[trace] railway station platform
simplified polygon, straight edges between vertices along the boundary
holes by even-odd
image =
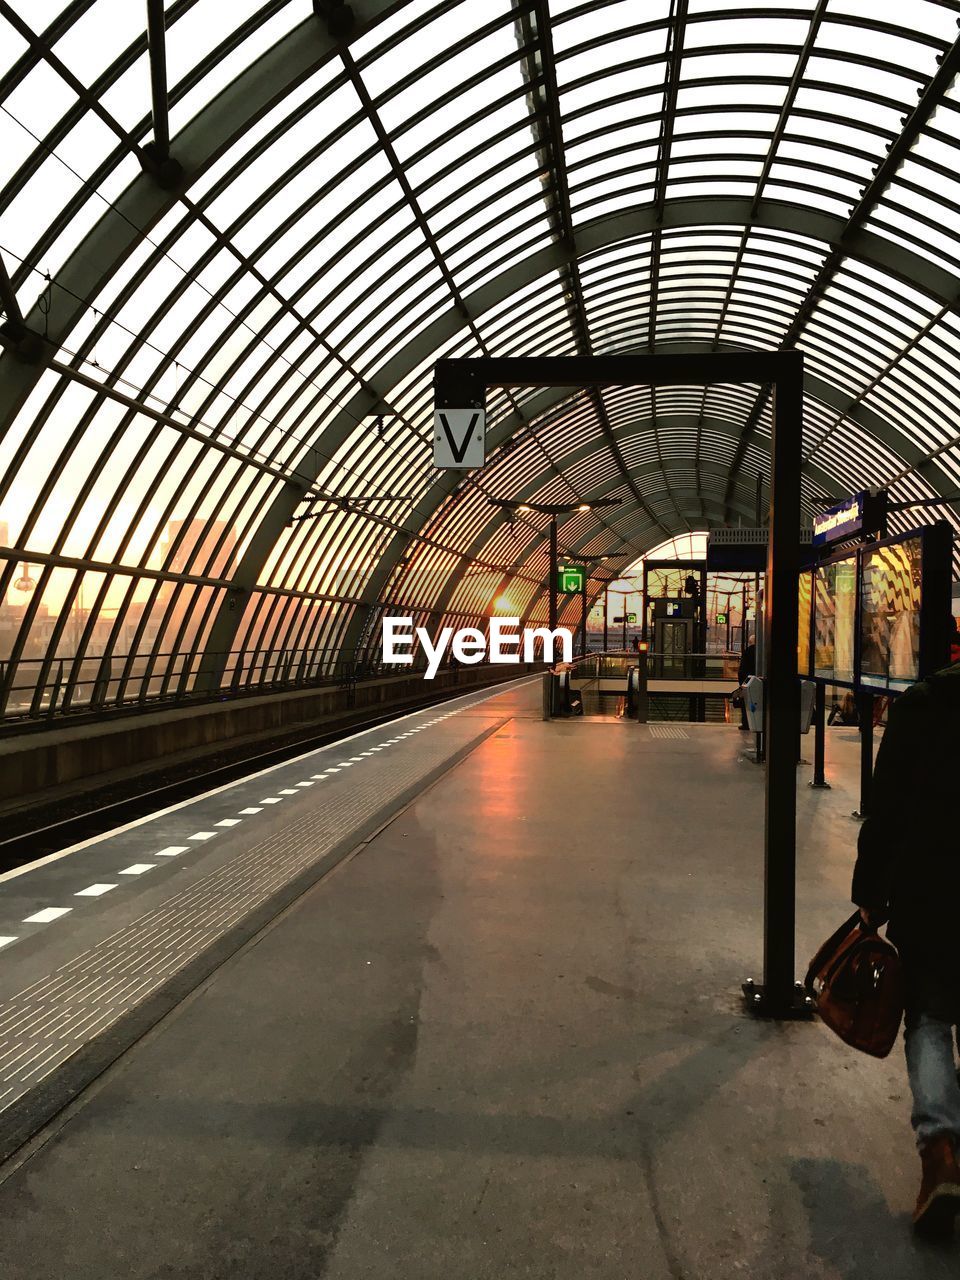
[[[0,1216],[0,1271],[6,1280],[56,1276],[69,1280],[302,1280],[548,1280],[726,1280],[730,1278],[869,1280],[955,1276],[956,1255],[914,1242],[908,1228],[917,1172],[900,1051],[881,1063],[848,1051],[819,1024],[758,1022],[742,1008],[739,983],[760,969],[763,773],[742,755],[746,736],[730,725],[652,725],[589,719],[544,723],[536,678],[421,711],[172,808],[0,880]],[[809,791],[799,771],[798,968],[847,912],[859,765],[855,730],[828,731],[828,791]]]

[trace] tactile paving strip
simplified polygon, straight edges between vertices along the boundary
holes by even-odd
[[[678,726],[670,725],[649,725],[649,732],[651,737],[657,739],[671,739],[676,740],[685,739],[689,739],[689,733],[684,729]]]
[[[355,774],[332,779],[315,793],[317,807],[148,913],[0,1004],[0,1112],[10,1107],[75,1054],[79,1048],[110,1027],[229,932],[231,928],[315,865],[319,875],[336,850],[346,851],[375,829],[407,796],[506,721],[491,708],[490,718],[464,717],[446,721],[442,728],[424,729],[397,752]]]

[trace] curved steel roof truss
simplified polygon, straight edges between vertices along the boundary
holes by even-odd
[[[899,501],[944,500],[931,510],[952,520],[960,473],[960,104],[953,84],[960,60],[956,0],[846,12],[827,0],[772,7],[657,0],[642,9],[598,0],[559,5],[552,0],[353,1],[353,21],[297,0],[151,3],[144,10],[73,0],[40,32],[23,0],[0,0],[0,145],[10,160],[0,208],[0,696],[12,718],[326,677],[371,648],[382,609],[404,603],[433,625],[453,616],[481,620],[499,595],[542,613],[543,534],[536,519],[506,528],[490,498],[587,502],[591,496],[622,496],[622,507],[577,514],[560,529],[565,550],[593,554],[626,547],[634,558],[672,534],[751,517],[757,472],[765,471],[770,422],[766,388],[629,388],[574,394],[524,388],[490,394],[489,464],[475,474],[436,474],[431,463],[431,369],[437,357],[802,347],[807,361],[803,490],[806,507],[868,484],[889,484]]]

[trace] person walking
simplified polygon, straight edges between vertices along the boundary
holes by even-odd
[[[876,760],[867,819],[861,828],[851,893],[866,928],[877,929],[889,920],[888,935],[900,952],[906,985],[905,1054],[913,1103],[911,1119],[922,1164],[921,1183],[913,1218],[917,1230],[939,1235],[951,1232],[960,1207],[960,1090],[953,1046],[960,1017],[960,851],[955,830],[956,797],[960,766],[960,663],[955,663],[913,686],[894,701]]]

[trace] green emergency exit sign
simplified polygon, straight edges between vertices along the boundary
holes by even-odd
[[[727,625],[728,615],[725,613],[718,613],[716,616],[716,621],[717,625],[722,626]]]
[[[558,569],[558,590],[567,593],[580,593],[584,590],[586,581],[586,572],[583,566],[565,566]]]

